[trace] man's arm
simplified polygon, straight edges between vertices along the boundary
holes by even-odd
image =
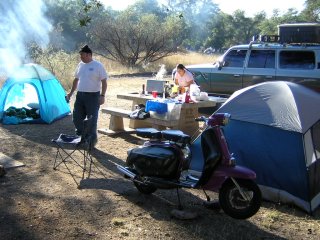
[[[70,100],[73,94],[77,88],[79,80],[78,78],[75,78],[73,81],[72,87],[70,91],[67,95],[66,97],[67,101],[71,101]]]
[[[105,96],[107,88],[107,81],[108,80],[104,79],[100,81],[102,82],[102,84],[100,96],[100,105],[104,104],[105,100]]]

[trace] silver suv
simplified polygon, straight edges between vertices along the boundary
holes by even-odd
[[[194,73],[197,83],[201,86],[201,90],[211,93],[217,93],[230,94],[239,89],[255,84],[267,81],[274,81],[279,80],[290,81],[304,85],[320,93],[320,24],[316,24],[316,38],[317,43],[281,43],[281,36],[262,36],[258,41],[254,41],[246,45],[240,45],[232,47],[214,64],[209,64],[193,65],[187,66],[187,69]],[[279,27],[286,26],[293,28],[301,34],[301,26],[307,26],[304,24],[279,25]]]

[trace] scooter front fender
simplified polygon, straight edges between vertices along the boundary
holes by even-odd
[[[229,177],[245,179],[255,179],[256,177],[256,173],[250,169],[240,166],[232,166],[234,167],[226,166],[218,166],[213,173],[212,177],[225,177],[229,178]]]
[[[213,173],[209,180],[202,188],[206,190],[217,191],[219,191],[220,188],[225,181],[230,178],[251,179],[253,179],[252,180],[256,178],[256,176],[255,172],[247,168],[239,166],[233,166],[235,167],[227,166],[218,166]]]

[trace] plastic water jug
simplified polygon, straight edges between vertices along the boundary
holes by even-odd
[[[198,85],[196,84],[191,84],[190,87],[190,96],[199,96],[200,94],[200,89]]]

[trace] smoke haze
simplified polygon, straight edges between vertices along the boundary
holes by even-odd
[[[22,64],[28,59],[26,46],[28,42],[34,42],[41,46],[46,46],[49,42],[49,33],[52,27],[44,15],[45,6],[42,0],[1,0],[0,3],[0,46],[0,71],[9,74],[16,67]]]

